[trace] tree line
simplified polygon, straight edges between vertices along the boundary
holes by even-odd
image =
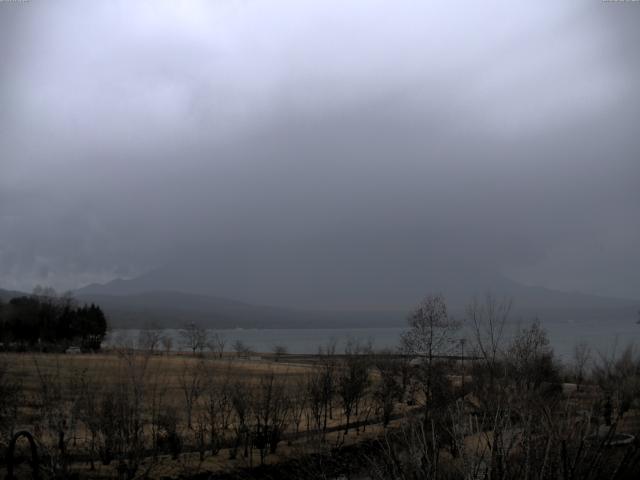
[[[6,304],[0,301],[0,340],[5,350],[32,351],[64,351],[70,346],[76,346],[83,351],[99,351],[107,331],[107,319],[101,308],[96,304],[81,305],[69,294],[59,295],[51,288],[36,288],[32,295],[21,296],[10,299]]]

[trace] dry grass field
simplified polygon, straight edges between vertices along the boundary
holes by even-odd
[[[322,368],[311,362],[301,363],[299,359],[275,361],[268,356],[243,359],[230,355],[220,358],[172,354],[147,354],[131,351],[113,351],[108,353],[71,355],[65,354],[16,353],[1,354],[0,360],[4,365],[6,382],[19,385],[21,394],[13,431],[26,430],[35,434],[42,452],[53,456],[57,456],[57,431],[64,431],[66,452],[71,460],[65,468],[79,472],[82,478],[113,478],[117,476],[117,461],[107,465],[88,459],[91,440],[90,424],[80,409],[86,401],[93,402],[96,417],[104,414],[100,407],[100,399],[108,392],[132,389],[128,402],[141,401],[140,416],[146,424],[142,429],[149,451],[140,455],[137,478],[161,478],[192,474],[199,471],[222,472],[256,465],[277,463],[281,460],[369,439],[380,433],[382,426],[376,425],[374,406],[369,401],[351,420],[365,423],[345,434],[343,427],[345,420],[339,401],[334,398],[327,413],[326,431],[321,437],[309,403],[301,405],[295,421],[290,410],[282,424],[282,440],[277,452],[261,457],[257,448],[240,447],[241,452],[232,452],[237,431],[238,415],[234,390],[242,386],[247,406],[247,424],[259,422],[258,415],[269,415],[268,411],[258,411],[264,398],[254,393],[263,391],[266,379],[271,379],[286,399],[288,409],[296,409],[295,404],[305,396],[306,382]],[[176,414],[176,431],[181,440],[181,454],[174,457],[166,452],[152,453],[153,438],[160,428],[153,425],[166,411]],[[216,424],[221,431],[219,451],[211,455],[203,437],[208,426],[210,401],[220,401],[215,407],[228,410],[216,412]],[[187,413],[189,400],[192,404],[191,423]],[[317,433],[303,436],[302,431]],[[92,399],[82,399],[87,392]],[[213,387],[217,396],[207,390]],[[134,393],[140,390],[139,399]],[[23,465],[24,475],[29,476]]]
[[[314,368],[312,364],[307,364],[241,359],[230,356],[221,359],[209,357],[204,358],[186,355],[170,354],[138,355],[128,358],[114,351],[107,353],[68,355],[64,354],[17,353],[0,354],[0,362],[4,362],[7,368],[7,375],[12,379],[20,382],[27,397],[39,388],[41,377],[53,377],[63,383],[72,382],[82,376],[98,378],[106,384],[119,382],[131,367],[128,361],[133,361],[138,370],[144,367],[144,381],[148,383],[160,381],[171,398],[179,395],[180,378],[200,364],[204,365],[208,373],[221,379],[228,377],[235,380],[242,379],[250,383],[254,382],[263,375],[272,372],[289,382],[302,377]]]

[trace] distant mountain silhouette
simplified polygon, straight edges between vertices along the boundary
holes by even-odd
[[[544,321],[578,321],[585,319],[608,321],[634,321],[640,301],[557,291],[540,287],[526,286],[498,274],[468,270],[452,270],[444,272],[432,272],[418,278],[411,277],[403,281],[404,286],[382,282],[363,281],[366,285],[354,284],[353,288],[341,277],[333,284],[320,278],[313,286],[275,279],[271,284],[247,276],[245,286],[235,278],[226,283],[205,269],[179,268],[162,268],[132,279],[118,279],[102,285],[93,284],[78,290],[76,294],[80,300],[96,302],[104,307],[115,325],[132,327],[150,323],[168,326],[178,326],[190,321],[217,328],[253,327],[266,328],[319,328],[385,326],[405,326],[407,313],[426,293],[444,293],[453,315],[464,317],[464,308],[474,296],[481,297],[488,291],[499,297],[506,296],[514,300],[513,319],[530,319],[536,317]],[[314,289],[320,299],[339,299],[322,308],[312,302]],[[241,301],[228,299],[241,297]]]
[[[510,296],[518,308],[534,309],[563,308],[613,308],[638,306],[640,301],[558,291],[547,288],[523,285],[502,275],[490,272],[468,270],[432,271],[422,275],[401,278],[396,281],[377,281],[371,278],[353,279],[353,284],[341,277],[337,277],[334,282],[309,274],[316,282],[312,285],[293,281],[289,278],[266,279],[247,277],[244,283],[231,279],[227,282],[218,278],[206,268],[199,270],[178,267],[158,269],[132,279],[117,279],[105,284],[92,284],[78,290],[78,295],[137,295],[151,292],[164,291],[179,292],[215,298],[221,301],[225,298],[237,298],[247,303],[285,306],[310,310],[407,310],[427,293],[443,293],[452,309],[463,307],[475,296],[483,296],[487,291],[499,296]],[[314,292],[318,297],[314,302]]]

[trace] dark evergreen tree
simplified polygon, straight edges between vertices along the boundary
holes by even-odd
[[[11,299],[8,304],[0,304],[0,340],[5,348],[21,350],[62,350],[73,344],[77,345],[85,351],[98,351],[107,331],[107,320],[101,308],[94,304],[78,307],[70,297],[60,297],[49,295],[34,295],[24,296]]]

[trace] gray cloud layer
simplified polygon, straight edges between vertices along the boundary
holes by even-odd
[[[65,288],[132,274],[167,264],[204,261],[223,278],[242,278],[249,271],[275,291],[308,276],[322,285],[336,279],[353,286],[359,303],[367,302],[367,282],[378,279],[377,287],[419,277],[426,269],[475,268],[503,272],[524,282],[562,289],[640,298],[640,97],[639,4],[588,2],[342,2],[322,1],[129,2],[52,2],[0,3],[0,286],[22,288],[44,282]]]

